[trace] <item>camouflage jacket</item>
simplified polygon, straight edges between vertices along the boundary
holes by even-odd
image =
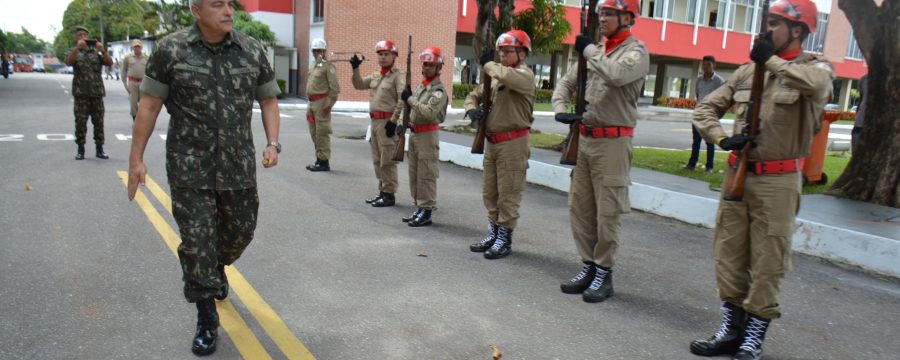
[[[73,65],[74,73],[72,83],[72,96],[93,97],[105,97],[105,86],[102,78],[103,60],[103,55],[93,47],[80,50]]]
[[[204,189],[232,190],[256,187],[255,152],[251,124],[253,102],[270,98],[280,93],[273,71],[266,57],[266,50],[259,42],[234,30],[220,44],[212,45],[204,42],[197,24],[164,37],[159,43],[158,48],[149,58],[141,88],[143,94],[163,99],[170,118],[166,146],[166,167],[170,186]]]

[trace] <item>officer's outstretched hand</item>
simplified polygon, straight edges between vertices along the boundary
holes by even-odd
[[[492,51],[486,51],[488,52],[483,52],[480,59],[480,64],[483,68],[487,63],[494,61],[495,57],[494,52]]]
[[[388,122],[387,120],[385,127],[386,133],[388,137],[394,137],[396,133],[397,125],[393,122],[389,120]]]
[[[401,94],[401,98],[405,103],[412,95],[412,91],[409,89],[404,89],[402,93]]]
[[[352,69],[358,69],[361,64],[363,61],[363,60],[359,58],[355,53],[350,59],[349,61],[351,65]]]
[[[776,53],[772,41],[772,32],[770,31],[763,37],[759,37],[755,40],[749,57],[758,65],[763,65]]]
[[[483,117],[483,113],[481,109],[472,109],[467,111],[465,115],[471,120],[474,121],[479,121]]]
[[[147,170],[145,165],[142,161],[137,163],[131,163],[129,167],[128,190],[128,197],[129,201],[133,200],[136,194],[138,187],[145,185],[146,181],[146,176]]]
[[[579,34],[576,38],[575,44],[575,48],[576,50],[579,54],[583,53],[584,49],[593,42],[591,40],[589,36]]]
[[[264,168],[270,168],[276,166],[278,162],[278,153],[277,149],[273,146],[267,146],[263,152],[263,160],[262,165],[263,163]]]
[[[750,142],[752,147],[756,147],[756,143],[752,142],[756,139],[756,135],[733,135],[735,136],[725,138],[720,141],[719,145],[722,149],[731,151],[738,150],[742,149],[746,143]]]
[[[571,125],[575,123],[579,122],[583,120],[583,116],[578,114],[570,113],[559,113],[554,116],[556,121],[561,123]]]

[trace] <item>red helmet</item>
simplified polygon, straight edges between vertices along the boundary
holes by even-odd
[[[630,12],[634,18],[639,17],[640,11],[640,0],[603,0],[597,4],[595,11],[599,14],[602,8],[608,8],[620,11],[626,12]]]
[[[810,33],[815,32],[817,23],[818,13],[815,3],[811,0],[776,0],[769,6],[769,13],[775,15],[782,17],[789,21],[800,23],[806,26]]]
[[[499,36],[496,42],[496,48],[498,49],[503,46],[511,46],[515,47],[526,48],[530,53],[531,49],[531,40],[528,34],[521,30],[511,30],[504,33]]]
[[[380,51],[389,51],[394,53],[398,53],[398,49],[393,40],[381,40],[376,43],[376,45],[375,49],[376,53]]]
[[[444,59],[442,55],[441,49],[437,47],[429,47],[424,50],[419,56],[420,61],[424,63],[433,63],[442,64],[444,63]]]

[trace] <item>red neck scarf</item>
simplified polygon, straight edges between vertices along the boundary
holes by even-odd
[[[391,67],[382,67],[380,72],[383,77],[386,73],[388,73],[393,68]]]
[[[778,54],[779,57],[785,60],[791,61],[798,57],[801,53],[802,52],[802,48],[797,48],[797,49],[789,51],[784,52],[780,54]]]
[[[605,54],[609,54],[617,47],[622,43],[631,35],[630,30],[625,29],[618,32],[611,37],[606,39],[605,46]]]
[[[422,84],[423,88],[428,86],[431,82],[437,78],[438,78],[438,74],[434,76],[430,77],[423,80]]]

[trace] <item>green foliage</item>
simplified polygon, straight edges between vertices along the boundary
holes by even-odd
[[[86,26],[90,31],[90,38],[101,39],[100,27],[101,17],[103,22],[103,40],[107,42],[125,40],[129,37],[142,36],[145,30],[151,34],[155,34],[160,25],[159,17],[148,17],[147,13],[151,11],[156,3],[149,3],[143,0],[73,0],[68,6],[64,12],[62,28],[54,39],[53,48],[54,54],[62,60],[75,44],[73,31],[78,26]]]
[[[47,42],[38,38],[23,27],[21,33],[5,33],[2,40],[4,43],[2,47],[6,48],[8,53],[43,53],[48,49],[49,45]]]
[[[161,30],[156,35],[163,36],[185,27],[190,26],[194,23],[194,19],[191,13],[189,0],[176,0],[172,2],[161,1],[149,3],[148,11],[144,12],[144,22],[151,22],[155,19]]]
[[[453,99],[463,99],[473,90],[479,85],[477,84],[467,84],[453,83]]]
[[[565,18],[566,10],[562,0],[532,0],[532,8],[524,10],[515,15],[512,27],[524,31],[530,35],[532,39],[532,48],[534,53],[541,54],[548,54],[561,48],[566,37],[572,30],[571,24]]]
[[[286,97],[286,80],[282,79],[276,79],[276,81],[280,90],[280,94],[276,95],[278,99],[282,99]]]
[[[535,100],[536,103],[550,103],[553,92],[553,90],[547,89],[536,89],[536,93]]]
[[[850,89],[850,97],[855,100],[860,98],[860,93],[858,89]]]
[[[275,33],[265,24],[252,18],[250,14],[244,11],[236,11],[234,18],[234,29],[235,29],[257,40],[266,45],[272,45],[275,41]]]

